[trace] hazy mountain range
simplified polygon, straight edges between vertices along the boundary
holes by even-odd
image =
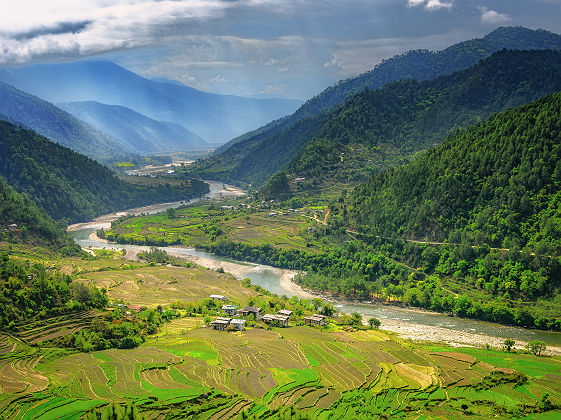
[[[82,61],[57,64],[40,64],[0,70],[0,80],[52,103],[93,101],[109,105],[116,105],[129,108],[154,120],[174,123],[210,142],[223,142],[231,139],[270,121],[291,113],[302,103],[298,100],[269,98],[259,99],[215,94],[200,91],[177,82],[164,82],[142,77],[113,63],[97,61]]]

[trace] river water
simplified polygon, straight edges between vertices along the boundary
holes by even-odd
[[[359,303],[332,301],[333,305],[338,312],[350,313],[357,312],[366,317],[375,317],[382,320],[382,326],[405,334],[405,336],[437,340],[441,337],[448,337],[443,341],[454,342],[454,335],[472,337],[469,342],[474,344],[479,340],[488,340],[480,343],[491,342],[490,338],[496,338],[492,343],[496,345],[507,338],[519,341],[543,340],[550,345],[561,347],[561,333],[505,326],[497,324],[449,316],[427,311],[422,311],[374,302],[370,303]],[[202,265],[221,266],[227,271],[232,270],[238,278],[250,278],[253,284],[257,284],[278,295],[305,297],[310,296],[296,287],[287,287],[286,283],[281,282],[281,275],[287,271],[277,268],[232,260],[192,248],[176,247],[161,247],[172,255],[193,258]],[[139,208],[100,217],[91,222],[70,226],[69,232],[80,246],[87,248],[125,249],[135,251],[149,250],[147,246],[132,245],[109,243],[91,234],[97,229],[110,227],[111,221],[127,214],[151,214],[184,204],[186,202],[173,202]],[[242,191],[219,182],[208,181],[211,190],[204,198],[215,199],[225,196],[240,195]],[[191,204],[202,199],[192,199]],[[429,328],[433,335],[426,335]]]

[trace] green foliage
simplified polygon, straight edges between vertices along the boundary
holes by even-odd
[[[544,31],[532,31],[525,28],[500,28],[482,39],[476,39],[457,44],[439,52],[412,51],[384,62],[371,71],[355,78],[342,81],[306,103],[294,114],[232,141],[214,156],[194,166],[194,172],[232,181],[236,180],[260,184],[277,171],[286,169],[290,162],[299,154],[292,164],[292,169],[310,169],[314,166],[322,167],[336,155],[332,152],[342,146],[336,142],[340,136],[344,136],[342,144],[348,144],[356,139],[360,144],[389,143],[388,151],[394,156],[385,157],[385,150],[379,158],[388,163],[403,153],[407,154],[430,145],[433,140],[442,141],[441,134],[508,106],[519,105],[559,89],[554,87],[555,81],[546,92],[536,85],[523,85],[539,67],[533,67],[531,59],[522,63],[521,72],[528,70],[528,79],[517,81],[501,72],[510,70],[501,64],[500,71],[479,76],[475,79],[462,81],[455,92],[449,91],[451,102],[447,103],[438,81],[435,85],[406,81],[380,89],[388,83],[407,79],[426,80],[466,69],[501,49],[561,49],[561,39],[558,35]],[[379,89],[378,103],[369,105],[363,112],[356,111],[364,88]],[[316,137],[327,143],[319,149],[329,150],[323,157],[313,151],[299,152]],[[499,79],[509,87],[498,95],[492,85],[486,85],[486,79]],[[391,94],[393,90],[402,95],[413,97],[415,101],[400,109],[400,98]],[[548,80],[548,69],[540,74],[541,81]],[[430,118],[430,112],[436,110],[438,124]],[[380,118],[369,112],[371,108],[380,113]],[[336,139],[334,150],[326,147]],[[393,128],[394,113],[399,123]],[[395,140],[391,136],[397,133],[402,137]],[[357,130],[352,130],[352,123],[358,123]],[[438,109],[435,100],[439,101],[443,109]],[[436,79],[453,81],[452,77]],[[426,86],[426,95],[420,94]],[[356,170],[361,174],[361,168],[357,165]],[[366,134],[366,142],[360,137]],[[420,133],[420,140],[414,137]]]
[[[170,259],[168,253],[164,250],[155,247],[151,247],[149,251],[138,253],[138,257],[145,260],[149,262],[164,263],[169,263]]]
[[[287,200],[290,194],[290,188],[288,184],[288,180],[285,172],[281,171],[273,175],[262,187],[259,192],[260,197],[265,200],[276,199]]]
[[[53,274],[47,271],[44,266],[37,264],[31,265],[19,262],[5,254],[0,255],[0,327],[12,328],[19,324],[36,319],[42,319],[69,312],[91,308],[104,308],[107,303],[107,297],[98,289],[94,287],[88,287],[80,283],[73,283],[71,277],[57,272]]]
[[[542,352],[546,350],[546,344],[544,341],[538,340],[533,340],[526,345],[526,349],[533,353],[535,355],[540,356]]]
[[[38,208],[27,196],[19,194],[5,182],[0,175],[0,240],[17,241],[15,240],[36,241],[55,245],[60,248],[63,253],[68,255],[78,253],[79,249],[68,235],[58,228],[50,216],[48,216],[44,210]],[[14,223],[18,225],[18,229],[14,231],[8,230],[8,226]]]
[[[164,182],[157,186],[146,186],[132,185],[119,180],[109,169],[92,160],[48,140],[32,131],[21,129],[8,122],[0,121],[0,173],[16,191],[27,194],[38,206],[44,208],[50,216],[57,220],[63,219],[69,222],[87,221],[98,215],[124,209],[163,201],[184,200],[208,192],[208,185],[199,180],[193,179],[185,182],[179,186],[172,186]]]
[[[510,352],[513,347],[514,347],[515,343],[515,341],[511,339],[506,339],[504,342],[504,349],[508,352]]]
[[[376,329],[376,330],[380,327],[381,323],[382,322],[378,319],[374,317],[372,317],[368,319],[368,323],[371,329]]]

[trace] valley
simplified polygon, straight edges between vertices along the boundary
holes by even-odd
[[[242,18],[243,2],[217,2],[211,6],[149,1],[143,6],[166,9],[134,42],[99,55],[80,48],[80,59],[55,54],[48,60],[0,64],[0,419],[127,419],[412,419],[503,418],[556,419],[561,415],[561,34],[511,25],[450,45],[438,51],[414,50],[370,62],[365,72],[340,80],[303,102],[284,91],[295,72],[333,77],[358,55],[334,53],[327,39],[314,41],[315,54],[296,53],[300,36],[268,36],[267,41],[228,36]],[[43,36],[82,35],[100,22],[59,22],[10,39],[17,43]],[[460,1],[407,1],[408,14],[452,15]],[[269,48],[320,61],[313,71],[267,53]],[[133,1],[117,11],[109,0],[105,6],[116,23],[138,5]],[[226,16],[219,42],[200,35]],[[478,6],[481,22],[512,17]],[[188,27],[194,32],[170,50],[175,38],[168,35]],[[185,61],[184,50],[202,61]],[[161,45],[146,40],[161,33]],[[212,55],[197,56],[212,43]],[[352,45],[332,39],[340,50]]]

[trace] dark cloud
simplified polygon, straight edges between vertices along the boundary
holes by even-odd
[[[43,36],[48,35],[76,34],[86,29],[89,25],[93,23],[92,19],[87,21],[77,22],[60,22],[55,24],[54,26],[34,29],[26,32],[18,33],[11,35],[10,37],[15,40],[20,41],[24,41]]]

